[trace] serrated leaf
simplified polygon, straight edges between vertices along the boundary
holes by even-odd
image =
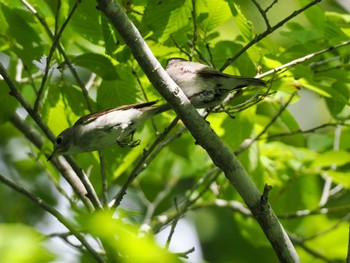
[[[104,40],[104,42],[106,53],[107,54],[111,56],[113,55],[117,48],[117,42],[115,34],[115,31],[114,31],[112,26],[104,15],[101,19],[102,25],[102,29]]]
[[[154,37],[158,38],[161,36],[167,31],[166,35],[170,35],[171,33],[176,31],[188,23],[188,19],[191,15],[189,7],[189,0],[169,0],[165,1],[155,0],[149,0],[149,1],[145,9],[143,19],[142,17],[142,22],[148,26],[154,33]],[[162,38],[167,38],[166,36]]]
[[[246,42],[250,41],[254,36],[254,30],[253,25],[244,15],[241,10],[233,1],[229,1],[228,3],[235,22],[241,33],[243,37]]]
[[[183,5],[179,8],[176,9],[171,12],[168,23],[160,40],[162,42],[168,39],[171,35],[180,30],[186,28],[188,33],[189,28],[193,27],[191,22],[190,24],[192,18],[191,16],[191,12],[190,5],[188,0],[186,0]]]
[[[100,44],[102,37],[102,29],[100,23],[99,24],[100,18],[99,20],[100,13],[95,8],[91,8],[92,3],[89,1],[81,1],[69,24],[69,26],[73,28],[75,32],[69,35],[72,37],[82,37],[94,44]]]
[[[117,68],[120,77],[121,78],[113,81],[108,81],[104,80],[98,89],[97,94],[97,103],[100,108],[104,109],[118,106],[123,105],[134,103],[136,102],[138,88],[138,84],[134,76],[129,69],[119,66]]]
[[[8,26],[8,31],[7,38],[11,39],[12,45],[12,49],[23,61],[26,66],[30,68],[33,60],[38,60],[42,56],[43,52],[43,45],[41,40],[38,34],[28,23],[32,17],[22,10],[16,9],[11,9],[3,4],[0,5],[2,10]]]
[[[107,80],[114,80],[119,78],[119,76],[113,61],[111,58],[101,54],[93,53],[86,53],[72,59],[71,61],[74,65],[81,66],[81,67],[86,68],[100,76],[102,79]]]
[[[197,14],[201,15],[204,14],[206,15],[204,20],[203,18],[201,22],[197,21],[199,22],[199,27],[203,30],[205,34],[211,31],[218,26],[222,24],[226,21],[231,17],[231,13],[228,5],[226,1],[220,0],[213,1],[209,0],[206,1],[198,1],[196,2],[197,6]]]

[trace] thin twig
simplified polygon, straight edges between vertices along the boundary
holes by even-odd
[[[68,56],[65,52],[64,49],[60,43],[58,41],[57,48],[62,55],[66,64],[70,70],[74,78],[81,89],[88,109],[91,113],[93,111],[88,92],[84,84],[80,78],[77,72],[71,63]],[[40,23],[44,28],[49,36],[53,41],[55,40],[55,36],[51,31],[44,18],[41,17],[38,13],[33,6],[32,6],[25,0],[21,0],[24,5],[33,13]]]
[[[89,179],[84,172],[77,164],[71,156],[65,155],[64,157],[75,172],[80,179],[84,185],[88,193],[87,194],[88,197],[91,201],[94,204],[95,208],[101,209],[103,208],[101,203],[98,197],[94,188]]]
[[[106,173],[105,166],[105,161],[103,155],[103,154],[100,150],[98,153],[100,161],[101,180],[102,182],[102,204],[105,208],[107,206],[108,202],[108,189]]]
[[[313,58],[320,55],[328,52],[345,46],[350,45],[350,41],[346,41],[338,45],[332,46],[322,50],[312,53],[300,58],[294,60],[278,67],[261,74],[259,74],[255,77],[259,78],[262,78],[268,75],[274,74],[284,69],[297,65]]]
[[[157,137],[148,150],[144,150],[142,157],[140,159],[128,177],[127,180],[119,191],[117,195],[113,198],[112,206],[116,208],[119,206],[122,199],[125,194],[127,189],[137,176],[145,167],[144,165],[147,159],[160,142],[164,139],[175,126],[179,120],[177,116],[164,132]]]
[[[311,210],[299,210],[294,212],[283,214],[279,214],[278,217],[282,219],[289,219],[306,217],[314,215],[334,214],[342,212],[349,211],[350,207],[350,205],[343,205],[341,206],[325,208],[327,207],[321,207]]]
[[[10,95],[14,96],[19,102],[23,108],[27,111],[30,116],[37,124],[47,137],[50,141],[55,142],[55,137],[50,129],[46,125],[41,118],[37,112],[33,110],[29,103],[23,98],[15,84],[7,73],[7,72],[3,65],[0,62],[0,75],[2,75],[10,90]],[[88,196],[93,204],[97,207],[101,206],[96,194],[90,182],[86,176],[84,176],[80,168],[74,161],[73,159],[67,156],[66,159],[81,181],[85,187],[88,192]]]
[[[248,148],[255,142],[264,134],[266,133],[266,132],[280,116],[284,111],[290,103],[296,94],[296,92],[294,92],[289,98],[287,102],[283,105],[281,107],[279,110],[273,117],[260,133],[257,134],[254,138],[244,141],[240,147],[235,151],[236,156],[237,155],[241,153]]]
[[[190,56],[190,60],[194,59],[193,58],[196,45],[197,41],[197,19],[196,4],[196,0],[192,0],[192,11],[191,11],[193,23],[193,35],[191,51]]]
[[[252,0],[253,3],[257,8],[263,18],[265,22],[266,26],[268,29],[272,27],[271,26],[269,20],[268,20],[266,11],[262,9],[262,8],[258,2],[256,1],[258,0]]]
[[[321,196],[319,203],[320,208],[321,207],[326,205],[330,196],[330,193],[332,185],[333,180],[332,177],[325,175],[323,177],[325,181],[324,184]],[[334,131],[333,150],[335,151],[339,151],[340,147],[341,127],[339,124],[335,129]],[[335,171],[337,169],[337,165],[336,164],[332,164],[330,168],[331,168],[332,171]]]
[[[65,216],[64,216],[58,211],[52,207],[39,197],[29,192],[22,187],[16,184],[4,176],[5,175],[0,174],[0,181],[17,192],[21,194],[26,197],[34,203],[52,215],[70,231],[81,243],[94,258],[99,262],[103,263],[105,262],[89,243],[85,239],[81,233],[67,220]]]
[[[147,209],[143,220],[143,224],[150,224],[152,218],[156,209],[161,202],[166,198],[173,189],[173,183],[171,184],[167,184],[167,186],[162,191],[158,192],[158,193],[155,199],[147,205]]]
[[[304,130],[298,129],[293,131],[281,133],[274,134],[267,136],[258,138],[258,140],[270,140],[275,138],[289,136],[293,136],[299,134],[303,134],[312,133],[320,129],[322,129],[328,127],[335,127],[338,125],[340,125],[350,127],[350,124],[342,123],[344,122],[341,122],[337,123],[325,123],[310,129]]]
[[[166,249],[168,249],[170,245],[171,240],[175,232],[175,229],[182,213],[179,212],[179,208],[177,203],[177,199],[175,197],[174,201],[175,207],[177,211],[176,215],[177,215],[172,221],[172,223],[170,229],[169,234],[166,241],[166,246],[165,244]]]
[[[277,2],[278,4],[278,0],[274,0],[264,11],[266,14]]]
[[[313,0],[313,1],[309,3],[303,7],[295,11],[284,19],[279,22],[275,25],[271,27],[266,29],[267,30],[262,33],[257,35],[239,51],[232,57],[226,60],[222,67],[221,66],[220,71],[222,71],[225,69],[234,61],[239,57],[247,50],[256,43],[257,43],[269,35],[276,30],[281,27],[290,20],[302,13],[309,8],[315,5],[320,2],[322,1],[320,0]]]
[[[218,198],[211,202],[204,202],[198,203],[192,206],[191,206],[190,210],[195,210],[204,208],[209,207],[213,207],[226,208],[231,210],[235,212],[238,212],[243,215],[247,217],[251,217],[253,216],[251,212],[243,203],[237,201],[231,200],[233,201],[229,201],[222,199],[218,199]]]
[[[206,174],[198,183],[194,185],[181,203],[181,204],[176,203],[175,210],[177,211],[170,211],[166,217],[166,219],[161,222],[153,227],[155,233],[157,233],[171,222],[173,223],[178,221],[188,210],[192,209],[192,207],[199,199],[201,197],[207,192],[213,182],[217,179],[221,172],[221,169],[214,168]],[[203,189],[199,191],[195,197],[191,198],[191,196],[203,185],[204,185]]]
[[[72,169],[63,158],[57,159],[52,160],[52,163],[65,179],[71,186],[76,194],[77,194],[85,205],[90,211],[95,210],[90,200],[86,196],[87,192],[84,186]],[[11,119],[11,123],[36,147],[40,150],[42,150],[44,145],[44,141],[40,133],[32,127],[15,112]],[[69,198],[65,192],[56,181],[57,180],[52,180],[54,183],[58,191],[68,199],[72,206],[74,206],[73,201]]]
[[[51,60],[55,50],[59,43],[59,41],[63,33],[63,32],[73,15],[81,1],[77,0],[72,9],[68,15],[67,19],[66,19],[58,32],[54,35],[54,39],[48,55],[46,59],[46,62],[44,74],[42,80],[41,85],[38,92],[37,97],[34,104],[34,111],[38,111],[41,99],[44,91],[46,80],[47,80],[50,68]],[[59,11],[60,10],[57,10],[57,16]],[[57,2],[60,3],[60,2],[61,1]],[[57,20],[56,23],[57,25]]]
[[[303,238],[304,241],[308,241],[319,237],[328,233],[339,227],[339,226],[345,222],[348,222],[350,219],[350,213],[348,213],[348,214],[337,221],[336,223],[329,227],[325,229],[310,236]]]

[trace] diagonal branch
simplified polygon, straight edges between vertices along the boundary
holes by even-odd
[[[350,41],[346,41],[338,45],[332,46],[322,50],[309,54],[303,57],[301,57],[285,64],[268,71],[264,73],[260,74],[255,77],[259,78],[262,78],[268,75],[274,74],[282,70],[299,64],[311,59],[312,58],[328,52],[345,46],[350,45]]]
[[[2,64],[0,62],[0,75],[2,75],[4,80],[7,84],[10,90],[10,95],[14,96],[21,105],[27,112],[31,118],[32,118],[47,137],[50,141],[55,142],[55,136],[46,124],[45,124],[40,116],[22,96],[15,84],[11,78]],[[76,174],[84,185],[88,193],[87,196],[91,201],[95,207],[101,207],[99,200],[96,193],[89,180],[82,172],[81,170],[71,157],[67,156],[66,159]]]
[[[108,0],[98,0],[98,8],[105,14],[129,47],[140,66],[156,89],[167,101],[174,110],[196,140],[197,144],[204,148],[215,164],[222,170],[229,181],[235,188],[244,200],[265,233],[281,262],[301,262],[288,236],[268,203],[261,204],[261,194],[252,180],[242,165],[233,153],[231,149],[224,144],[210,127],[208,123],[201,117],[181,90],[168,75],[154,56],[137,29],[124,12],[118,1]]]
[[[41,99],[42,98],[46,82],[49,74],[51,61],[53,55],[56,48],[59,44],[59,41],[62,35],[65,28],[72,17],[80,2],[79,0],[78,0],[73,7],[64,23],[63,24],[58,32],[54,36],[52,45],[50,49],[49,54],[46,59],[46,62],[44,74],[42,80],[41,85],[38,92],[37,97],[34,104],[34,111],[38,111]],[[59,10],[59,9],[60,8],[56,9]],[[56,23],[58,22],[57,20]]]
[[[19,193],[23,195],[49,213],[53,216],[73,234],[81,243],[86,249],[96,260],[98,262],[104,263],[105,262],[101,256],[97,252],[86,240],[84,236],[76,229],[74,225],[67,220],[65,216],[64,216],[58,211],[45,202],[39,197],[29,192],[25,189],[23,187],[19,186],[0,173],[0,182],[1,182],[14,190]]]
[[[262,33],[257,35],[247,44],[238,52],[232,57],[226,60],[224,64],[220,69],[221,72],[225,69],[234,61],[239,57],[252,46],[275,31],[276,30],[281,27],[290,20],[302,13],[309,8],[315,5],[320,2],[322,1],[320,0],[313,0],[308,4],[301,8],[295,11],[284,19],[279,22],[275,25],[271,27],[269,27]]]
[[[77,176],[65,160],[64,158],[56,158],[52,160],[52,163],[61,174],[71,186],[75,192],[90,211],[95,210],[91,202],[86,196],[87,192],[84,186]],[[25,135],[25,137],[39,149],[43,149],[44,142],[41,136],[31,127],[22,119],[20,117],[16,112],[11,119],[12,124],[20,131]]]
[[[61,44],[57,38],[57,48],[58,50],[62,55],[64,59],[65,63],[68,67],[80,88],[81,88],[85,101],[90,112],[92,111],[92,106],[90,102],[88,92],[84,84],[80,78],[77,72],[71,63],[68,56],[64,50],[63,46]],[[38,20],[42,26],[43,26],[50,38],[54,41],[55,41],[55,37],[53,33],[51,31],[44,18],[40,16],[33,6],[32,6],[25,0],[21,0],[22,3],[27,7],[29,11],[31,11]]]

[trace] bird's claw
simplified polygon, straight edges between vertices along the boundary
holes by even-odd
[[[128,144],[128,146],[133,147],[134,147],[138,146],[141,142],[141,141],[139,138],[138,140],[132,141],[131,140]]]
[[[127,146],[132,147],[132,148],[138,146],[141,142],[141,140],[139,139],[134,141],[133,140],[129,140],[117,141],[117,144],[121,147],[123,148]]]

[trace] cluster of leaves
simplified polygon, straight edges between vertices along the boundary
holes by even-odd
[[[266,76],[268,90],[248,89],[240,94],[236,94],[227,107],[232,107],[235,114],[211,113],[207,119],[213,129],[237,154],[242,163],[260,189],[267,183],[273,186],[269,201],[296,244],[303,262],[312,262],[342,258],[346,256],[348,226],[342,222],[348,220],[350,145],[350,131],[347,121],[349,117],[349,47],[330,49],[320,55]],[[58,200],[68,198],[72,207],[70,214],[78,214],[74,223],[100,240],[109,257],[130,262],[154,262],[156,254],[161,262],[178,262],[177,258],[157,246],[150,234],[139,236],[138,226],[145,224],[151,226],[152,232],[157,233],[171,222],[174,228],[177,220],[190,210],[202,244],[204,259],[214,262],[226,262],[233,258],[237,261],[254,262],[257,256],[265,263],[276,259],[262,232],[249,213],[245,213],[227,200],[241,201],[239,196],[215,167],[204,151],[198,147],[180,123],[172,129],[166,139],[157,144],[155,154],[150,156],[143,172],[129,189],[124,202],[117,211],[121,220],[112,219],[111,213],[84,214],[68,188],[62,185],[60,175],[44,158],[52,150],[52,143],[38,127],[30,116],[24,115],[28,127],[45,139],[42,149],[37,149],[23,137],[25,133],[14,128],[14,115],[21,113],[22,105],[10,95],[6,81],[0,81],[0,135],[3,171],[54,207]],[[0,0],[0,59],[24,99],[29,103],[55,135],[74,123],[79,117],[92,111],[148,100],[161,99],[138,66],[124,42],[108,21],[95,7],[95,1],[52,1],[34,0],[29,3]],[[127,13],[164,67],[167,59],[176,56],[197,60],[236,75],[251,76],[268,71],[324,49],[341,44],[350,37],[349,17],[340,7],[330,10],[326,3],[309,8],[274,29],[274,20],[276,25],[295,10],[312,2],[304,0],[293,1],[294,6],[276,0],[262,7],[254,1],[168,0],[121,0]],[[111,148],[103,152],[103,166],[97,153],[86,153],[73,156],[79,167],[88,174],[92,184],[99,196],[107,195],[101,184],[101,168],[107,176],[109,201],[117,192],[147,149],[176,116],[169,112],[156,117],[134,136],[142,139],[141,145],[132,149]],[[41,208],[24,201],[1,184],[0,197],[8,202],[0,208],[0,221],[21,223],[34,226],[45,219]],[[307,124],[302,126],[286,108],[309,94],[317,94],[317,99],[298,105]],[[3,225],[0,232],[31,239],[39,244],[38,237],[29,230],[22,231]],[[49,261],[52,256],[40,252],[34,260]],[[240,111],[248,101],[254,101],[264,99],[245,110]],[[11,250],[0,241],[0,253]],[[81,251],[82,261],[92,257]],[[254,44],[239,56],[249,43]],[[231,57],[230,66],[224,66]],[[29,245],[23,242],[21,248]]]

